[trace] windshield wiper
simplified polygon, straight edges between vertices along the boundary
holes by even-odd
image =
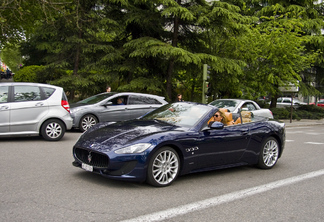
[[[162,123],[174,126],[175,125],[169,122],[165,121],[155,118],[153,120],[156,122]]]

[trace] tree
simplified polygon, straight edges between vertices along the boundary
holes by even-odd
[[[241,1],[237,1],[231,1],[241,5],[245,14],[256,15],[260,20],[252,25],[250,34],[238,40],[245,44],[236,43],[238,58],[242,58],[248,64],[244,71],[244,86],[245,95],[249,95],[252,97],[256,97],[260,95],[270,95],[272,98],[271,106],[275,106],[277,96],[281,93],[278,87],[290,83],[298,84],[305,72],[310,69],[315,60],[318,55],[316,50],[306,50],[305,46],[310,39],[310,33],[319,33],[322,22],[311,1]],[[300,84],[301,88],[305,88],[305,84]]]
[[[20,46],[16,45],[7,44],[6,47],[1,50],[0,56],[3,62],[9,67],[11,71],[15,73],[19,70],[22,65],[22,61],[23,61],[22,57],[20,53],[19,47]]]
[[[104,90],[107,83],[110,79],[106,74],[108,70],[99,69],[95,66],[98,58],[106,59],[107,55],[114,52],[113,46],[109,44],[112,38],[118,34],[118,24],[106,17],[104,13],[106,9],[101,6],[101,1],[83,0],[79,0],[63,7],[64,13],[55,15],[55,19],[52,24],[43,23],[32,36],[28,41],[33,44],[24,44],[29,47],[32,46],[33,52],[29,48],[25,48],[26,53],[33,53],[28,55],[29,61],[25,62],[30,64],[38,54],[44,57],[39,61],[46,66],[49,79],[51,74],[56,74],[60,79],[51,81],[52,84],[57,84],[63,86],[69,93],[70,99],[74,99],[75,90],[82,95],[93,94]]]
[[[191,96],[201,92],[202,63],[208,63],[213,67],[214,75],[222,73],[230,73],[234,76],[241,71],[242,63],[236,59],[232,59],[230,54],[214,48],[215,44],[212,37],[216,36],[220,37],[219,45],[230,36],[238,36],[245,31],[244,25],[249,21],[238,13],[239,8],[223,2],[215,2],[211,4],[201,0],[191,1],[158,0],[150,1],[141,0],[134,1],[112,0],[98,1],[83,0],[64,7],[64,14],[57,14],[52,24],[45,24],[38,29],[28,41],[25,48],[30,53],[25,64],[39,63],[46,66],[50,72],[57,70],[73,70],[72,73],[61,75],[60,79],[51,83],[60,84],[73,95],[73,87],[84,93],[96,93],[102,85],[100,82],[114,81],[113,88],[163,94],[171,101],[174,94],[175,82],[183,84],[190,88]],[[220,82],[228,82],[227,79]]]
[[[165,89],[169,102],[173,97],[173,84],[177,78],[180,82],[180,78],[177,77],[186,77],[186,83],[196,84],[191,86],[191,92],[194,92],[196,87],[201,87],[202,63],[210,63],[216,72],[238,73],[241,65],[238,60],[233,60],[229,57],[225,58],[215,50],[212,49],[213,41],[207,32],[218,32],[219,36],[237,35],[244,30],[242,23],[247,22],[238,12],[238,8],[222,2],[213,2],[213,4],[209,4],[205,1],[158,1],[134,1],[132,7],[127,8],[126,31],[130,30],[131,39],[124,45],[126,55],[124,57],[132,64],[136,63],[136,67],[142,67],[140,70],[145,72],[136,74],[150,76],[159,74],[160,82],[165,82],[166,86]],[[131,67],[128,71],[133,74]],[[215,26],[219,26],[218,30]]]
[[[61,8],[62,5],[70,4],[69,0],[55,0],[51,1],[37,0],[2,0],[0,7],[0,49],[4,46],[9,43],[17,43],[26,38],[29,34],[34,32],[35,23],[40,21],[52,22],[52,16],[58,12],[62,13]]]

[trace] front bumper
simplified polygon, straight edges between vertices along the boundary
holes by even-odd
[[[72,164],[73,166],[78,167],[84,169],[93,173],[99,174],[105,177],[113,179],[133,181],[143,182],[146,178],[146,173],[145,160],[144,162],[141,160],[146,159],[143,154],[139,155],[127,155],[123,156],[117,155],[111,159],[107,154],[90,150],[79,148],[74,148],[73,153],[75,160]],[[90,171],[88,167],[83,167],[82,164],[88,165],[91,169]]]

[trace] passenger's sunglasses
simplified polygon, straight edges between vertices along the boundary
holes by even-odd
[[[217,114],[213,116],[218,117],[220,116]]]

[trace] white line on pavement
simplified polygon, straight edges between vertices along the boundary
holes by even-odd
[[[154,213],[141,216],[131,219],[122,222],[146,222],[166,220],[174,217],[195,211],[204,209],[216,206],[221,204],[230,202],[267,191],[299,182],[305,180],[324,175],[324,169],[316,171],[285,179],[277,181],[263,185],[254,187],[247,189],[219,196],[204,200],[189,204],[184,205],[177,207]]]
[[[309,144],[318,145],[324,145],[324,143],[316,142],[305,142],[305,144]]]

